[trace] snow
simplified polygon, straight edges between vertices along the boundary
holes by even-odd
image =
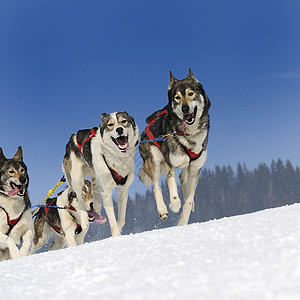
[[[1,295],[7,299],[96,299],[165,299],[282,299],[287,300],[300,299],[300,203],[289,206],[267,210],[256,213],[178,227],[174,227],[107,239],[72,248],[38,254],[0,263],[0,287]]]

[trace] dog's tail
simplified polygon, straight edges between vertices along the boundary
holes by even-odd
[[[149,186],[153,183],[152,182],[151,178],[146,170],[145,165],[143,165],[140,171],[139,176],[142,181],[145,185]]]
[[[45,212],[43,208],[44,207],[40,208],[36,215],[34,223],[34,233],[33,244],[36,246],[43,233],[43,230],[46,219],[45,216]]]
[[[152,179],[154,176],[153,172],[154,170],[154,165],[149,166],[148,167],[146,163],[144,163],[140,171],[139,176],[139,177],[145,185],[149,186],[153,184],[153,180]],[[160,177],[164,175],[165,173],[165,169],[163,163],[161,163],[160,168]]]

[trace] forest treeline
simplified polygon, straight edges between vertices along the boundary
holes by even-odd
[[[275,162],[274,160],[269,167],[263,162],[252,170],[248,169],[245,164],[238,163],[236,171],[229,165],[220,167],[216,166],[213,170],[202,168],[199,181],[195,195],[195,210],[191,215],[189,223],[200,222],[258,211],[269,208],[278,207],[298,202],[300,202],[300,170],[298,166],[294,167],[288,159],[284,164],[280,158]],[[148,189],[144,194],[137,193],[134,198],[129,197],[127,206],[126,223],[122,233],[127,234],[168,227],[176,225],[180,214],[174,214],[169,209],[169,218],[165,221],[159,220],[154,196],[152,190]],[[98,240],[110,236],[108,224],[102,225],[93,224],[88,232],[87,241]],[[162,190],[165,202],[168,207],[169,204],[169,195],[166,180],[162,178]],[[181,190],[179,187],[179,196],[183,199]]]

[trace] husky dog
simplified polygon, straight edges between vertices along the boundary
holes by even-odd
[[[125,223],[125,218],[129,187],[133,180],[134,176],[134,156],[135,150],[138,140],[138,128],[133,118],[126,112],[117,112],[109,114],[103,113],[100,126],[91,129],[81,130],[71,136],[70,140],[66,147],[66,152],[63,163],[63,169],[69,184],[77,195],[79,206],[84,216],[85,211],[81,194],[81,190],[86,176],[91,176],[92,189],[94,197],[94,206],[97,213],[99,213],[101,206],[101,202],[98,190],[99,184],[104,207],[110,224],[112,236],[119,236]],[[118,189],[118,221],[116,221],[112,196],[112,191],[116,186]],[[82,223],[81,224],[83,230],[87,225]]]
[[[83,231],[80,222],[81,222],[76,194],[68,188],[59,194],[57,198],[49,198],[46,202],[46,206],[40,208],[36,214],[36,217],[34,223],[34,235],[33,244],[30,251],[32,254],[42,247],[45,243],[49,241],[50,237],[54,235],[55,238],[50,245],[50,250],[55,250],[64,248],[66,246],[74,246],[83,244],[87,229]],[[82,190],[85,204],[85,208],[88,212],[89,220],[90,222],[95,221],[99,223],[104,223],[106,220],[95,213],[93,207],[93,195],[91,189],[91,182],[85,179],[85,184]]]
[[[33,225],[32,216],[29,208],[31,205],[29,198],[28,191],[29,177],[27,173],[27,168],[23,160],[22,149],[20,145],[15,155],[12,159],[7,159],[4,155],[2,150],[0,147],[0,260],[15,258],[27,255],[31,246],[31,242],[33,234]],[[22,239],[22,244],[19,250],[17,245],[21,244]]]
[[[177,225],[184,225],[188,223],[190,212],[194,210],[194,196],[199,177],[200,170],[206,160],[209,126],[209,112],[210,102],[202,86],[194,76],[190,68],[188,77],[182,80],[177,80],[170,71],[170,80],[168,90],[168,96],[169,102],[163,109],[156,112],[146,119],[148,125],[145,130],[141,135],[140,152],[144,162],[140,172],[140,177],[143,182],[148,185],[153,184],[153,189],[160,218],[164,220],[168,217],[168,211],[163,199],[162,193],[159,184],[159,179],[165,169],[167,176],[167,181],[170,193],[170,203],[169,207],[173,212],[177,213],[182,205],[178,195],[176,179],[176,168],[181,168],[182,172],[179,176],[184,198],[184,205]],[[156,138],[165,139],[165,141],[157,141]]]

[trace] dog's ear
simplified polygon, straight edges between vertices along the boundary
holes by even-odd
[[[171,71],[169,71],[170,79],[168,89],[170,90],[175,82],[179,81],[173,76]]]
[[[0,162],[1,162],[6,160],[6,156],[5,158],[2,148],[0,148]]]
[[[133,128],[135,129],[136,125],[134,118],[127,113],[127,111],[124,111],[123,114],[125,114],[127,117]]]
[[[102,113],[101,118],[102,123],[103,121],[108,115],[106,113]]]
[[[84,181],[84,185],[82,191],[85,197],[87,194],[88,194],[91,189],[91,182],[85,179]]]
[[[198,82],[198,81],[194,76],[191,70],[191,68],[189,68],[189,73],[187,77],[187,79],[193,81]]]
[[[14,157],[12,158],[19,161],[23,161],[23,157],[22,148],[23,147],[19,146],[17,151]]]

